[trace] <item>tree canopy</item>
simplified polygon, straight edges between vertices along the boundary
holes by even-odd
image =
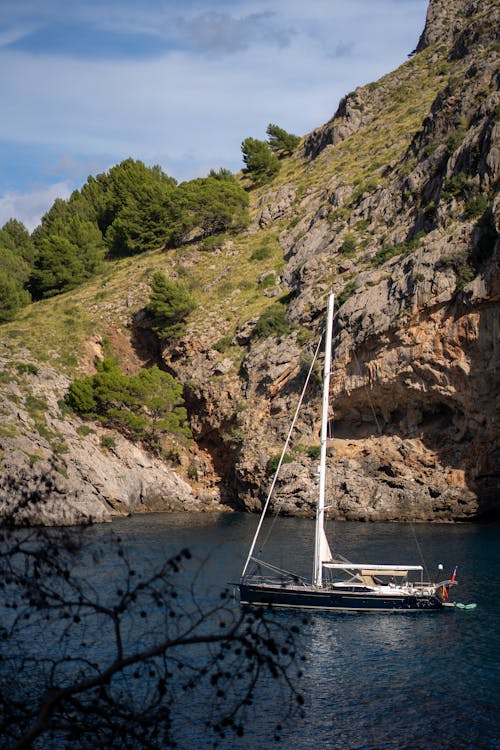
[[[3,268],[0,272],[0,322],[7,322],[13,320],[21,309],[31,301],[31,297],[29,293],[15,277],[9,275]],[[0,265],[3,263],[4,259],[1,249],[0,252]]]
[[[29,234],[24,225],[16,220],[10,220],[0,230],[0,322],[6,322],[14,319],[20,309],[31,301],[31,297],[28,291],[28,285],[31,272],[31,265],[33,258],[33,245]]]
[[[107,259],[130,256],[150,250],[174,248],[186,242],[239,231],[249,225],[248,194],[228,169],[211,170],[209,176],[178,184],[157,165],[148,168],[142,161],[129,158],[112,167],[108,172],[89,177],[81,189],[73,192],[68,200],[56,199],[31,235],[20,222],[12,218],[0,231],[0,282],[4,297],[0,301],[0,322],[12,319],[21,307],[33,298],[37,300],[72,290],[97,274]]]
[[[156,272],[153,277],[151,283],[152,290],[149,301],[145,308],[145,312],[151,323],[151,327],[160,339],[173,338],[179,338],[184,332],[186,325],[186,318],[196,307],[196,303],[186,284],[168,279],[163,272]]]
[[[191,435],[183,399],[181,385],[168,373],[161,370],[156,366],[143,370],[132,376],[126,376],[109,358],[97,364],[97,371],[95,375],[74,380],[71,384],[66,399],[68,404],[83,417],[97,419],[107,426],[117,429],[129,437],[140,439],[155,451],[161,450],[161,438],[167,435],[186,438]]]
[[[158,166],[148,167],[140,160],[126,159],[108,171],[89,178],[80,191],[74,191],[68,200],[57,199],[34,231],[32,237],[25,236],[15,222],[5,227],[6,247],[15,242],[19,256],[34,265],[28,287],[36,300],[73,289],[97,273],[107,258],[130,256],[153,249],[175,247],[194,238],[200,239],[221,233],[236,232],[246,227],[249,221],[247,193],[228,170],[211,171],[210,176],[178,184]]]
[[[289,133],[277,125],[269,124],[267,128],[268,142],[249,137],[244,140],[241,145],[243,160],[246,165],[245,171],[252,177],[256,185],[264,184],[272,179],[278,172],[280,168],[280,159],[293,153],[300,141],[300,137]]]
[[[277,125],[269,124],[266,131],[267,135],[269,136],[268,141],[270,147],[272,151],[282,156],[286,156],[291,155],[300,142],[300,137],[289,133]]]
[[[30,266],[33,262],[35,250],[30,234],[24,225],[16,219],[10,219],[5,223],[0,231],[0,245],[9,250],[17,256],[23,259]]]
[[[249,137],[242,142],[241,147],[244,161],[246,165],[246,171],[252,175],[257,183],[261,184],[272,179],[278,172],[280,168],[279,160],[276,154],[271,150],[270,146],[267,142]]]
[[[97,220],[103,234],[109,254],[113,256],[127,256],[168,245],[173,231],[170,225],[171,207],[176,190],[177,181],[164,173],[160,166],[148,167],[140,161],[127,159],[109,170],[108,175],[99,175],[87,190],[85,185],[82,191],[84,195],[91,193],[94,205],[98,206]],[[102,194],[98,195],[100,186]]]
[[[0,231],[0,282],[3,294],[0,304],[0,321],[11,320],[23,305],[33,299],[41,299],[72,290],[99,272],[107,258],[128,256],[154,249],[176,247],[187,241],[240,231],[246,227],[249,221],[247,193],[228,170],[211,171],[209,176],[178,184],[158,167],[148,167],[140,161],[127,159],[104,173],[89,178],[80,191],[75,190],[68,200],[56,199],[31,236],[20,222],[11,219]],[[159,336],[178,335],[184,314],[179,308],[193,309],[187,290],[170,286],[168,290],[155,290],[149,310]]]

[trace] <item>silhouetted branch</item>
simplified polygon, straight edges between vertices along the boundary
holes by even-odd
[[[152,571],[136,570],[122,540],[110,531],[105,545],[96,546],[95,534],[84,528],[18,528],[13,509],[0,532],[0,732],[9,750],[29,748],[39,739],[75,748],[165,748],[177,746],[187,731],[211,736],[214,745],[228,733],[243,735],[261,681],[271,678],[282,693],[281,714],[300,711],[301,698],[296,689],[300,660],[297,648],[298,627],[287,628],[278,614],[264,609],[242,610],[224,590],[215,601],[201,594],[187,568],[194,564],[187,548],[169,557]],[[50,481],[24,500],[23,509],[33,503],[43,503]],[[8,486],[4,485],[0,492],[3,508],[8,501]]]

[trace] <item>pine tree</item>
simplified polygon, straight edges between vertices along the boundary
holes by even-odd
[[[276,175],[280,168],[279,160],[277,156],[271,149],[268,143],[249,137],[244,140],[241,145],[243,156],[243,160],[246,165],[246,172],[251,174],[259,185],[271,179]]]
[[[294,151],[300,142],[300,137],[289,133],[277,125],[269,124],[266,131],[269,137],[268,142],[272,151],[282,156],[288,156]]]
[[[170,280],[161,272],[156,272],[153,277],[151,284],[152,291],[149,302],[144,309],[151,322],[153,330],[160,339],[173,338],[178,338],[184,333],[186,326],[186,318],[197,306],[185,283]]]

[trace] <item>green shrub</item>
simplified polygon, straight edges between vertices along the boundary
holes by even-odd
[[[250,260],[260,261],[265,260],[271,257],[272,253],[271,248],[267,245],[261,245],[253,251],[250,257]]]
[[[95,375],[75,380],[71,384],[66,397],[67,404],[85,418],[97,419],[107,426],[116,429],[129,437],[142,440],[155,450],[159,447],[159,439],[164,434],[172,434],[188,438],[191,434],[187,422],[187,414],[181,394],[182,388],[169,373],[164,372],[155,366],[132,376],[124,375],[111,360],[105,360],[98,365],[98,370]]]
[[[424,156],[427,157],[431,156],[436,150],[438,147],[438,142],[434,141],[430,143],[424,148]]]
[[[25,405],[28,412],[32,417],[40,413],[45,413],[48,409],[48,403],[44,397],[37,397],[32,394],[28,394],[25,399]]]
[[[360,232],[364,232],[368,227],[370,223],[371,222],[367,219],[362,219],[357,222],[355,226],[356,230]]]
[[[97,404],[94,392],[94,376],[90,376],[79,379],[72,382],[67,397],[67,401],[70,407],[74,409],[78,413],[82,415],[95,415],[97,408]]]
[[[232,343],[233,337],[229,335],[222,338],[214,344],[212,348],[221,353],[223,353],[229,349]]]
[[[192,464],[188,467],[187,474],[189,479],[196,480],[198,479],[198,470],[196,466]]]
[[[274,286],[276,282],[276,276],[274,272],[269,272],[271,273],[266,274],[260,281],[259,283],[261,288],[264,289],[269,288]]]
[[[409,249],[407,243],[399,243],[395,245],[384,245],[376,254],[372,261],[372,266],[378,267],[384,264],[388,260],[393,257],[406,253]]]
[[[253,330],[253,335],[258,338],[266,338],[272,336],[281,336],[289,334],[291,329],[287,319],[285,307],[280,303],[275,303],[262,312]]]
[[[114,449],[116,446],[116,442],[113,437],[109,436],[101,436],[100,443],[101,447],[105,450]]]
[[[321,450],[321,446],[317,445],[312,445],[307,447],[306,453],[308,457],[314,460],[319,458],[320,456]]]
[[[476,274],[474,270],[468,262],[464,261],[456,266],[455,270],[457,278],[456,285],[456,289],[459,291],[463,289],[468,283],[474,279]]]
[[[458,251],[442,258],[440,260],[436,265],[436,269],[445,268],[451,268],[456,276],[456,290],[459,291],[465,287],[475,276],[475,272],[469,261],[467,253],[462,251]]]
[[[450,156],[459,148],[463,141],[465,136],[465,132],[460,129],[456,129],[449,137],[447,141],[447,152]]]
[[[186,318],[196,307],[196,303],[185,283],[170,280],[161,272],[156,272],[153,277],[151,284],[152,291],[149,302],[144,309],[151,323],[151,327],[160,339],[172,339],[179,338],[184,333],[186,326]]]
[[[89,435],[90,434],[94,434],[95,430],[89,426],[87,425],[81,425],[77,427],[77,432],[81,437],[85,437]]]
[[[267,464],[267,469],[268,473],[275,473],[278,467],[281,458],[281,454],[275,454],[270,456]],[[292,463],[294,461],[293,457],[286,453],[283,458],[282,464]]]
[[[409,249],[415,249],[421,245],[421,241],[427,234],[426,230],[421,230],[415,234],[410,240],[407,240],[406,244]]]
[[[225,242],[228,237],[224,234],[222,235],[213,235],[205,238],[200,245],[200,250],[210,252],[221,249]]]
[[[351,257],[355,255],[357,246],[355,238],[353,234],[347,234],[343,241],[343,242],[338,251],[343,255],[347,257]]]
[[[467,202],[465,206],[464,213],[464,218],[469,219],[474,218],[480,216],[485,212],[488,205],[487,197],[483,194],[479,194],[471,197]]]
[[[15,365],[17,371],[20,375],[25,374],[29,374],[38,375],[38,367],[31,363],[24,363],[20,362]]]
[[[464,193],[467,188],[470,184],[470,181],[467,175],[463,172],[459,172],[448,180],[443,186],[441,192],[441,197],[445,198],[445,199],[451,196],[458,196]]]
[[[328,222],[332,225],[339,221],[344,221],[348,219],[350,214],[350,209],[346,206],[334,209],[330,211],[327,217]]]
[[[337,297],[337,303],[339,307],[343,305],[354,293],[358,287],[357,283],[354,280],[350,280],[344,287],[341,293]]]

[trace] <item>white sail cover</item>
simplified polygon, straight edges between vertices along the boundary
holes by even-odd
[[[324,529],[321,530],[320,549],[320,558],[323,564],[333,562],[333,557],[330,548]]]

